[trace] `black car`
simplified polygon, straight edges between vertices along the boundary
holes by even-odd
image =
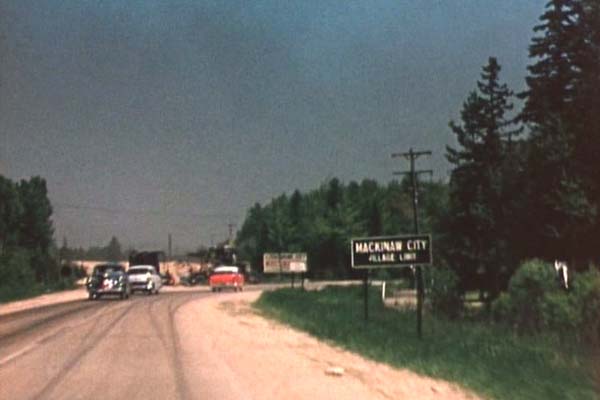
[[[118,295],[121,299],[125,299],[129,297],[131,290],[127,275],[123,266],[118,264],[102,264],[94,267],[94,269],[91,275],[88,279],[86,285],[90,301],[99,298],[103,295]]]

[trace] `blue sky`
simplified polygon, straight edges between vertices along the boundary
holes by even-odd
[[[176,248],[186,249],[226,238],[228,222],[241,226],[246,210],[256,202],[264,203],[280,193],[313,189],[332,176],[346,181],[373,178],[384,184],[393,178],[392,171],[406,168],[399,159],[392,160],[389,154],[414,148],[433,150],[432,158],[420,160],[420,167],[435,169],[434,179],[447,179],[449,167],[444,158],[445,145],[454,143],[447,121],[457,118],[462,104],[489,56],[496,56],[503,67],[501,78],[516,91],[523,89],[532,30],[544,8],[545,1],[356,1],[198,1],[154,0],[58,1],[4,0],[0,12],[0,173],[16,180],[39,174],[46,178],[55,210],[56,238],[60,242],[65,235],[72,246],[104,245],[114,234],[127,246],[139,248],[165,248],[168,234],[172,232]]]

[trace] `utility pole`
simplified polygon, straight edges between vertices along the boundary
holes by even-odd
[[[231,223],[228,224],[229,236],[229,244],[232,244],[233,236],[233,229],[235,226],[235,224]]]
[[[170,262],[172,258],[172,236],[170,232],[168,235],[168,256]]]
[[[414,233],[419,234],[418,194],[418,185],[417,181],[420,174],[428,174],[432,175],[433,171],[431,170],[415,170],[415,160],[419,157],[425,155],[431,155],[432,151],[415,151],[411,148],[409,152],[401,153],[393,153],[392,158],[403,157],[410,161],[410,171],[398,172],[394,172],[394,175],[410,175],[412,190],[414,229]],[[417,332],[420,339],[422,338],[422,313],[424,297],[424,286],[422,268],[419,264],[416,268],[417,309]]]

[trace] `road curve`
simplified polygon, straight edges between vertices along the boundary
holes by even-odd
[[[421,376],[407,370],[397,370],[321,342],[306,334],[263,317],[250,307],[260,294],[259,288],[250,287],[245,292],[212,294],[202,287],[178,292],[164,292],[157,296],[137,295],[126,301],[103,299],[96,301],[81,300],[0,315],[0,399],[107,399],[191,399],[248,400],[278,398],[298,400],[355,399],[369,400],[414,399],[473,400],[477,397],[449,383]]]
[[[11,399],[191,399],[183,373],[185,366],[181,364],[181,352],[178,335],[174,322],[174,316],[178,308],[189,301],[202,298],[208,294],[201,292],[163,293],[157,296],[133,296],[128,302],[105,298],[98,301],[75,301],[11,314],[0,317],[0,398]]]

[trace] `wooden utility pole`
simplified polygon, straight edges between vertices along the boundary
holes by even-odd
[[[410,161],[410,171],[400,172],[394,172],[395,175],[404,175],[409,174],[411,179],[413,206],[414,233],[419,235],[418,193],[418,182],[417,184],[418,175],[426,173],[431,175],[434,171],[430,170],[425,170],[415,171],[415,160],[419,157],[425,155],[432,155],[431,151],[420,151],[416,152],[411,149],[407,152],[403,153],[393,153],[391,157],[404,157]],[[424,286],[422,268],[419,264],[416,268],[417,309],[417,329],[418,337],[422,339],[422,312],[424,297]]]
[[[236,225],[232,223],[229,223],[228,226],[229,236],[228,241],[229,239],[229,244],[232,244],[233,236],[233,230]]]

